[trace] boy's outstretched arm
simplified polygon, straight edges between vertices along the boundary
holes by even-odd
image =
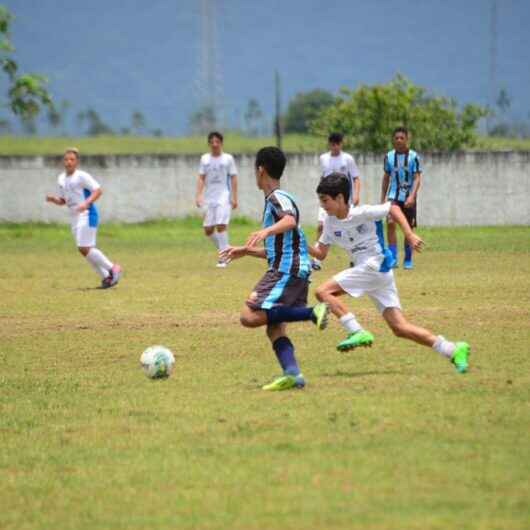
[[[59,206],[65,205],[66,203],[65,199],[61,197],[58,197],[54,195],[50,194],[46,195],[46,202],[50,202]]]
[[[272,235],[278,235],[293,229],[296,228],[297,224],[295,217],[292,215],[284,215],[279,221],[269,227],[257,231],[250,234],[245,246],[248,248],[255,247],[255,245]]]
[[[308,251],[311,256],[322,261],[326,258],[329,250],[330,246],[319,242],[317,242],[313,245],[308,245]]]
[[[251,256],[266,259],[266,254],[265,249],[262,247],[232,246],[229,246],[219,252],[219,258],[225,260],[233,260],[241,258],[245,256]]]
[[[415,251],[421,251],[423,247],[424,243],[422,239],[413,232],[405,216],[401,210],[399,206],[392,204],[389,212],[394,220],[400,227],[407,241]]]

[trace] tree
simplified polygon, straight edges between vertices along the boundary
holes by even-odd
[[[139,135],[145,127],[146,125],[146,121],[144,116],[142,112],[138,111],[134,111],[132,114],[131,119],[131,128],[134,132],[134,133]]]
[[[109,135],[114,134],[114,131],[106,124],[103,121],[99,115],[94,109],[88,108],[87,110],[79,112],[77,115],[77,120],[80,127],[82,128],[85,123],[87,124],[86,134],[90,136]]]
[[[500,109],[501,113],[505,114],[509,109],[511,106],[512,99],[505,88],[502,88],[499,92],[496,102],[497,107]]]
[[[60,104],[58,109],[54,106],[48,109],[47,118],[48,122],[53,129],[57,129],[62,125],[64,125],[66,114],[71,105],[69,101],[65,99],[63,99]],[[64,135],[66,134],[63,129],[62,134]]]
[[[189,118],[189,124],[192,134],[202,134],[212,130],[216,124],[216,117],[214,109],[210,106],[204,106],[199,109],[191,114]]]
[[[32,73],[18,74],[18,65],[12,57],[14,49],[10,39],[10,25],[14,17],[8,9],[0,5],[0,69],[7,75],[8,87],[7,94],[8,98],[6,106],[16,115],[27,123],[32,123],[43,107],[48,108],[54,107],[52,101],[46,89],[47,79],[41,75]]]
[[[259,133],[259,128],[260,122],[263,116],[263,113],[257,100],[253,98],[248,100],[247,108],[244,115],[245,120],[247,132],[252,136],[257,136]]]
[[[365,151],[381,152],[391,147],[391,133],[396,126],[405,126],[410,130],[415,148],[422,150],[454,150],[473,145],[476,139],[476,127],[479,120],[489,113],[486,109],[477,105],[467,104],[461,110],[454,99],[435,96],[422,87],[415,85],[403,76],[399,75],[386,85],[362,85],[355,90],[343,89],[333,106],[326,109],[317,120],[313,122],[311,129],[314,134],[325,135],[332,131],[343,132],[348,147]]]
[[[335,97],[329,92],[320,89],[316,89],[308,92],[300,92],[289,102],[284,119],[285,127],[285,132],[296,133],[305,133],[309,132],[311,122],[315,120],[324,110],[335,103]]]

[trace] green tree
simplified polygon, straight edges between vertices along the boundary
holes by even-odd
[[[69,101],[64,98],[60,103],[59,108],[53,106],[48,109],[47,116],[47,120],[51,127],[55,130],[59,128],[62,124],[64,126],[66,115],[71,105]],[[61,134],[66,135],[64,128]]]
[[[335,103],[335,97],[330,93],[324,90],[318,89],[307,92],[301,92],[295,95],[293,99],[289,102],[284,119],[285,131],[289,133],[305,133],[309,132],[311,123],[326,109]]]
[[[10,25],[13,19],[12,13],[5,7],[0,4],[0,68],[7,77],[7,103],[0,105],[8,108],[22,119],[23,123],[34,123],[35,118],[43,107],[52,108],[53,104],[51,98],[46,89],[47,79],[41,75],[32,73],[19,74],[18,65],[12,57],[14,50],[10,37]]]
[[[260,106],[258,101],[252,97],[248,102],[246,112],[245,110],[244,116],[246,124],[246,128],[248,132],[251,136],[256,136],[259,134],[259,130],[260,122],[263,116],[263,113]]]
[[[326,135],[331,131],[339,131],[343,133],[348,147],[364,151],[380,152],[391,147],[391,134],[393,129],[400,124],[411,130],[414,147],[421,150],[454,150],[473,145],[476,139],[476,127],[479,120],[487,114],[487,109],[470,103],[460,109],[454,99],[432,95],[427,89],[414,84],[403,76],[399,75],[387,84],[368,86],[362,85],[355,90],[342,89],[334,105],[326,109],[312,124],[311,131],[315,134]]]
[[[146,125],[146,120],[142,112],[138,111],[134,111],[131,116],[131,128],[134,132],[134,133],[138,135],[142,132]]]
[[[202,134],[211,131],[215,126],[217,121],[215,111],[211,106],[203,106],[197,110],[192,113],[189,118],[189,124],[192,134]]]
[[[97,111],[89,107],[87,110],[79,112],[77,116],[78,125],[82,128],[86,122],[87,129],[85,133],[89,136],[111,135],[115,133],[114,132],[111,127],[104,123]]]
[[[505,88],[502,88],[499,92],[499,94],[496,101],[496,104],[500,111],[504,114],[508,111],[511,106],[512,99]]]

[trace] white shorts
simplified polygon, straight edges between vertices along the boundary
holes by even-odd
[[[318,223],[319,223],[323,224],[328,215],[325,210],[321,207],[319,207],[318,216]]]
[[[71,229],[75,242],[78,247],[96,247],[96,239],[97,227],[92,227],[87,224],[73,225]]]
[[[210,227],[218,225],[228,225],[230,220],[231,210],[231,206],[228,202],[228,204],[214,204],[208,205],[206,211],[203,222],[203,227]]]
[[[347,269],[337,274],[333,278],[346,293],[353,297],[359,297],[366,293],[372,300],[379,312],[383,313],[385,309],[393,307],[401,309],[399,298],[394,279],[393,271],[385,272],[378,272],[364,265],[360,265],[355,267]]]

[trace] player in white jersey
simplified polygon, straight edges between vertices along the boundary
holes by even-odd
[[[65,205],[69,208],[71,229],[79,251],[102,279],[101,288],[108,288],[117,284],[123,271],[119,265],[110,261],[96,246],[96,237],[98,222],[98,212],[94,203],[102,195],[102,190],[98,182],[88,173],[79,169],[79,151],[75,148],[68,148],[65,152],[63,158],[64,172],[58,176],[58,195],[47,194],[46,201],[60,206]]]
[[[344,270],[318,287],[315,294],[319,301],[327,303],[348,333],[348,337],[337,345],[338,351],[347,351],[360,346],[371,346],[374,338],[372,334],[363,328],[339,297],[346,294],[356,298],[366,294],[370,297],[394,334],[432,348],[449,359],[460,373],[467,371],[470,346],[464,342],[453,343],[425,329],[408,322],[402,312],[392,270],[393,256],[385,246],[382,220],[390,214],[402,230],[406,239],[413,249],[420,251],[424,242],[412,230],[399,206],[389,202],[380,205],[355,207],[349,203],[350,189],[348,179],[343,175],[334,173],[322,179],[317,189],[321,206],[327,211],[322,235],[317,244],[309,249],[311,255],[324,260],[331,244],[336,244],[346,250],[353,264],[351,268]]]
[[[342,151],[343,137],[342,133],[331,133],[328,138],[329,151],[321,155],[319,161],[321,178],[335,172],[343,174],[348,177],[350,184],[350,202],[355,206],[359,205],[360,195],[360,174],[353,156]],[[317,239],[321,237],[324,221],[327,215],[324,209],[320,207],[318,212]],[[321,264],[319,260],[315,258],[311,261],[313,270],[321,270]]]
[[[237,208],[237,170],[233,156],[222,151],[223,145],[223,135],[215,130],[208,135],[208,143],[211,151],[201,156],[196,194],[196,204],[198,208],[206,208],[203,223],[205,235],[211,239],[218,251],[222,251],[229,246],[228,233],[227,229],[230,220],[231,210]],[[217,263],[217,267],[226,267],[227,261],[220,259]]]

